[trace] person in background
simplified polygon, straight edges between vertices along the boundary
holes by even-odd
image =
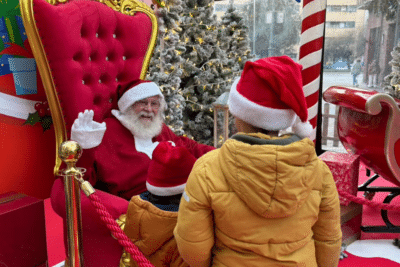
[[[232,85],[228,103],[230,112],[234,116],[236,127],[239,132],[226,141],[221,148],[208,153],[197,160],[187,182],[178,213],[178,220],[174,233],[180,254],[190,266],[281,266],[333,267],[338,265],[341,246],[340,206],[336,186],[331,173],[326,164],[317,157],[313,142],[308,138],[313,130],[308,121],[308,112],[302,86],[301,66],[286,56],[259,59],[254,62],[247,62],[240,78]],[[280,135],[279,131],[292,127],[293,134]]]
[[[173,143],[167,142],[160,142],[154,150],[152,155],[152,159],[149,166],[146,183],[147,191],[137,196],[131,198],[126,216],[126,222],[124,231],[127,235],[152,264],[157,267],[185,267],[189,265],[183,261],[179,254],[173,234],[173,230],[176,225],[180,200],[188,177],[196,159],[185,147],[175,147]],[[132,267],[136,263],[131,259]]]
[[[368,69],[368,81],[369,79],[368,86],[369,88],[376,87],[377,87],[377,77],[380,72],[380,68],[378,63],[375,59],[369,64]]]
[[[153,82],[141,80],[135,80],[119,87],[118,92],[118,109],[112,109],[112,115],[101,123],[95,122],[93,118],[94,114],[93,110],[86,110],[78,115],[71,129],[71,140],[77,141],[86,151],[79,162],[84,166],[94,166],[84,175],[86,179],[96,188],[128,200],[133,196],[146,191],[146,179],[148,167],[151,160],[152,152],[160,141],[172,141],[178,146],[184,146],[197,158],[215,148],[199,143],[189,138],[175,135],[172,131],[164,122],[163,115],[167,105],[158,86]]]
[[[362,69],[361,60],[359,59],[357,59],[353,65],[351,69],[351,73],[353,77],[353,86],[354,86],[358,87],[359,85],[357,78],[357,76],[361,73]]]

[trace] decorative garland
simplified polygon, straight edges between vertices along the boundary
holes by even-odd
[[[34,105],[34,109],[37,111],[33,113],[29,113],[29,115],[27,119],[24,123],[23,125],[27,124],[34,125],[37,123],[40,123],[43,129],[43,131],[49,130],[52,124],[52,119],[50,109],[47,101],[43,101],[45,102],[38,102]]]

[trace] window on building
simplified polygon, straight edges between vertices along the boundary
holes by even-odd
[[[327,8],[327,12],[356,12],[357,10],[357,6],[355,5],[328,5]]]
[[[355,5],[351,5],[353,6],[348,6],[348,8],[347,12],[357,12],[357,6]]]
[[[344,22],[340,22],[334,21],[336,22],[328,22],[330,21],[326,22],[326,28],[342,28],[340,29],[347,28],[355,28],[355,22],[353,21]]]
[[[342,7],[340,6],[330,6],[330,10],[328,11],[333,12],[341,12],[342,11]]]
[[[266,12],[266,23],[268,24],[272,23],[272,14],[273,16],[272,12]]]

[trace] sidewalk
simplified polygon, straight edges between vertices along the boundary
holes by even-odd
[[[383,93],[383,89],[379,86],[380,87],[376,86],[378,87],[368,87],[366,83],[360,82],[360,84],[357,88],[365,89],[366,90],[375,91],[379,93]]]

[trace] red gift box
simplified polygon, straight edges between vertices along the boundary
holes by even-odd
[[[355,196],[357,195],[358,187],[359,168],[360,162],[360,157],[357,155],[327,151],[319,156],[327,165],[331,171],[336,184],[338,190],[346,192]],[[339,193],[340,204],[345,206],[349,205],[350,201],[349,199],[342,197]]]
[[[43,200],[32,197],[23,194],[12,192],[0,195],[0,266],[15,267],[24,267],[47,266],[47,251],[45,221],[44,206]]]

